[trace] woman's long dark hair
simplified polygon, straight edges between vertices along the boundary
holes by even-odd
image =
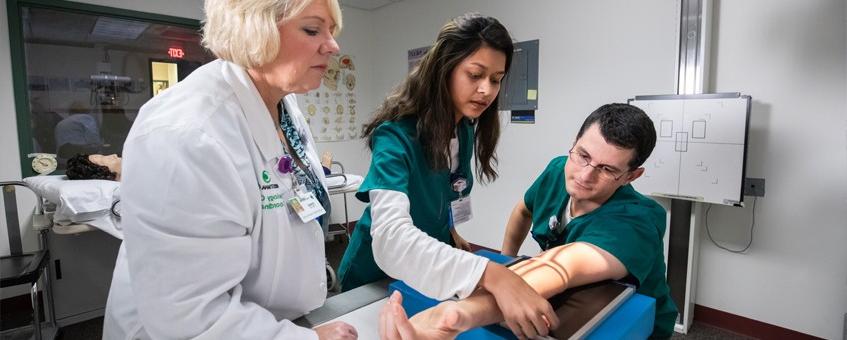
[[[377,110],[372,121],[365,126],[362,134],[368,138],[368,145],[373,150],[373,132],[382,122],[393,121],[412,116],[417,116],[417,136],[432,169],[448,168],[448,157],[449,143],[455,128],[455,110],[449,88],[450,77],[454,69],[466,58],[482,47],[488,47],[504,53],[506,57],[506,70],[508,74],[513,52],[513,44],[507,29],[495,18],[482,16],[476,13],[470,13],[455,18],[442,27],[434,44],[424,56],[419,64],[382,104]],[[474,145],[478,178],[483,181],[494,181],[498,175],[496,170],[497,158],[495,149],[499,138],[500,130],[498,115],[498,95],[476,121]]]

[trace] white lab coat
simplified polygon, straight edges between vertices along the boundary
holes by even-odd
[[[123,164],[122,189],[124,241],[118,255],[104,321],[104,339],[316,339],[315,331],[294,325],[290,321],[322,305],[326,296],[325,256],[322,230],[317,222],[304,223],[285,206],[284,200],[293,196],[290,177],[279,175],[276,164],[284,151],[271,117],[245,70],[231,63],[217,60],[199,68],[183,81],[153,98],[142,107],[125,143]],[[323,181],[323,174],[312,137],[294,96],[284,97],[284,103],[306,143],[306,149],[314,171]]]

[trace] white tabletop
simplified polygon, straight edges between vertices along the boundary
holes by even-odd
[[[379,314],[382,308],[387,303],[388,299],[387,297],[367,305],[329,321],[327,322],[338,321],[342,321],[347,323],[354,327],[357,330],[359,339],[379,339],[378,326],[379,318]]]

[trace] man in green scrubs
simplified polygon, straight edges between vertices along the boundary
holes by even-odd
[[[642,165],[653,150],[656,140],[654,125],[648,116],[639,108],[625,104],[608,104],[597,109],[584,122],[568,155],[554,158],[526,192],[523,199],[515,207],[508,222],[502,250],[505,255],[516,255],[531,227],[531,234],[543,250],[566,244],[579,245],[597,254],[593,259],[576,252],[570,255],[577,267],[583,262],[589,270],[567,269],[572,276],[571,282],[594,282],[606,279],[615,279],[635,284],[639,293],[656,298],[656,311],[653,338],[667,338],[672,336],[677,310],[670,296],[665,274],[663,238],[666,226],[666,212],[659,204],[637,192],[630,184],[644,173]]]

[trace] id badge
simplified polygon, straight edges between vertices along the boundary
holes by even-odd
[[[313,193],[309,192],[310,193],[296,195],[287,201],[290,210],[296,213],[303,223],[307,223],[326,213],[326,212],[320,203],[315,197]]]
[[[451,202],[450,207],[450,226],[453,227],[456,225],[469,221],[473,217],[472,212],[471,201],[470,197],[462,197]]]

